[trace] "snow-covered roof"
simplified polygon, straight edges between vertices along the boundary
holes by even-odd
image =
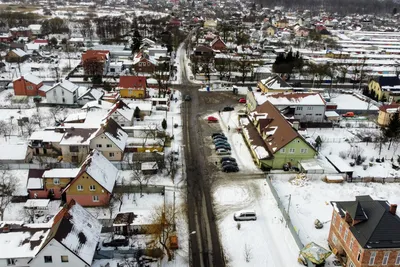
[[[13,231],[6,233],[0,233],[0,252],[1,250],[0,259],[26,258],[33,258],[37,253],[41,247],[49,232],[49,229],[43,230],[37,230],[30,228],[26,228],[20,231]]]
[[[43,142],[46,142],[59,143],[62,139],[64,135],[64,133],[53,131],[55,130],[46,130],[42,131],[39,131],[33,132],[29,138],[29,140],[39,140]]]
[[[334,165],[340,172],[353,172],[354,170],[348,163],[338,156],[336,155],[328,155],[326,157],[330,163]]]
[[[58,87],[56,86],[60,86],[68,91],[72,93],[76,91],[76,89],[77,91],[79,87],[80,86],[76,85],[68,80],[62,80],[61,82],[53,86],[53,88]]]
[[[87,116],[87,112],[79,112],[81,113],[77,113],[69,114],[65,120],[63,121],[66,122],[70,122],[82,120],[85,120]]]
[[[32,74],[28,73],[26,74],[24,74],[23,77],[25,80],[36,85],[37,85],[43,82],[43,80]]]
[[[113,103],[107,101],[103,101],[102,100],[98,101],[91,101],[85,104],[82,108],[83,109],[88,109],[95,108],[106,109],[108,110],[112,108],[113,104]]]
[[[28,199],[24,205],[24,208],[28,209],[31,208],[47,208],[50,202],[50,199]]]
[[[0,160],[24,160],[26,159],[28,146],[27,144],[1,144],[0,147]]]
[[[158,168],[157,162],[142,162],[141,164],[141,168],[142,172],[144,170],[157,170]]]
[[[261,80],[260,82],[270,90],[290,90],[293,88],[288,84],[278,75],[274,75],[266,79]]]
[[[67,207],[60,211],[56,216],[52,229],[52,235],[50,239],[53,238],[62,244],[70,251],[75,254],[89,266],[91,266],[96,248],[98,242],[99,242],[102,226],[97,219],[93,216],[81,206],[73,201],[71,201]],[[49,242],[49,238],[46,242]]]
[[[29,50],[38,50],[40,49],[40,45],[37,43],[29,43],[25,45],[26,49]]]
[[[66,132],[61,141],[60,140],[60,145],[89,145],[90,141],[93,137],[97,130],[98,129],[90,128],[76,128],[72,127],[70,128],[66,128],[65,131]]]
[[[367,102],[362,100],[354,95],[348,94],[340,94],[336,96],[331,98],[331,102],[333,102],[337,104],[337,110],[344,110],[348,111],[355,110],[376,110],[376,112],[379,108],[372,103],[373,102],[369,103]]]
[[[28,189],[43,189],[43,179],[41,178],[36,178],[30,177],[29,179],[28,177],[27,188]]]
[[[152,103],[149,101],[145,101],[141,102],[137,101],[136,102],[130,103],[128,105],[131,109],[135,110],[137,106],[141,111],[151,111],[152,109]]]
[[[35,31],[40,31],[42,27],[42,25],[40,24],[32,24],[28,26],[29,29]]]
[[[29,55],[24,51],[21,49],[17,48],[12,50],[17,56],[22,57]]]
[[[56,169],[51,169],[44,172],[43,174],[43,178],[75,178],[78,174],[80,170],[80,168],[54,168]]]
[[[333,111],[326,111],[325,114],[325,116],[329,118],[330,117],[340,117],[340,116],[337,112]]]
[[[299,106],[325,106],[325,102],[319,93],[279,93],[263,94],[260,92],[254,92],[254,95],[259,106],[260,105],[267,101],[271,102],[275,106],[292,106],[290,105]]]
[[[102,153],[96,150],[93,150],[86,160],[83,166],[86,166],[86,172],[106,190],[111,193],[113,190],[118,173],[118,169],[106,158],[102,154]]]

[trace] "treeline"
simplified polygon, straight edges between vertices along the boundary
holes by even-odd
[[[398,6],[395,1],[391,0],[382,0],[384,1],[373,0],[307,0],[295,1],[291,0],[255,0],[256,3],[261,5],[265,7],[273,8],[275,6],[284,6],[287,10],[307,9],[313,11],[318,11],[321,9],[330,12],[337,12],[341,14],[359,13],[362,14],[376,14],[391,13],[394,7]]]
[[[7,11],[0,11],[0,23],[3,25],[9,25],[7,26],[11,28],[21,26],[26,27],[32,24],[38,23],[39,19],[40,21],[40,16],[36,14],[32,13],[13,12]]]

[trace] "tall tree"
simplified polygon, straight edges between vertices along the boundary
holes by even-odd
[[[11,202],[13,193],[16,191],[18,183],[18,179],[5,170],[1,170],[0,173],[0,218],[3,222],[4,218],[4,214],[5,210],[7,207]]]
[[[389,139],[389,144],[388,149],[390,149],[390,147],[393,141],[397,141],[399,139],[400,135],[400,127],[399,112],[395,112],[391,117],[388,125],[384,130],[384,136]]]

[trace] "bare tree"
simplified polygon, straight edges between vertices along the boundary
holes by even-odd
[[[0,173],[0,218],[3,222],[4,218],[4,214],[5,210],[10,203],[11,203],[12,197],[12,196],[16,191],[18,183],[16,177],[11,174],[6,170],[1,170]]]
[[[4,120],[0,120],[0,134],[2,134],[6,140],[7,136],[8,135],[9,135],[11,130],[11,126],[10,123],[5,122]]]
[[[143,142],[142,146],[145,147],[148,139],[151,138],[156,139],[158,130],[156,125],[154,124],[150,124],[149,126],[148,124],[144,130],[144,133]]]
[[[54,122],[57,122],[57,117],[62,113],[63,109],[62,107],[56,106],[58,107],[53,107],[49,109],[49,113],[51,114],[53,119],[54,119]]]
[[[32,118],[28,121],[23,123],[22,127],[26,132],[29,136],[34,132],[36,128],[36,124],[34,120]]]
[[[24,208],[24,214],[27,219],[28,223],[34,223],[35,221],[35,216],[36,214],[35,209],[31,208]]]
[[[150,177],[146,175],[145,176],[140,168],[141,163],[139,162],[138,161],[136,168],[133,169],[131,175],[131,181],[135,181],[139,183],[140,197],[143,197],[143,187],[148,185],[149,179]]]
[[[42,120],[43,118],[41,114],[39,109],[37,109],[37,110],[31,117],[32,120],[36,125],[37,123],[40,128],[41,126]]]
[[[252,258],[251,247],[246,244],[245,243],[244,252],[245,260],[246,262],[250,262],[250,261]]]
[[[167,175],[170,175],[172,182],[175,183],[175,177],[177,173],[178,167],[176,157],[173,152],[170,152],[165,158],[165,164],[167,171]]]
[[[159,206],[154,208],[152,216],[151,216],[153,228],[152,240],[152,244],[154,247],[158,247],[157,244],[161,245],[165,251],[168,257],[168,261],[172,261],[172,253],[169,247],[168,241],[174,230],[173,220],[174,216],[174,209],[172,205],[165,206]]]

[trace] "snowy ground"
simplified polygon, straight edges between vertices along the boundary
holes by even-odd
[[[297,262],[298,248],[288,229],[285,225],[284,221],[270,190],[266,182],[262,180],[241,182],[225,183],[217,187],[214,192],[215,205],[222,242],[228,262],[228,266],[251,266],[286,267],[299,266]],[[233,219],[233,213],[243,209],[250,209],[255,210],[257,217],[257,221],[241,222],[239,231],[237,224]],[[250,261],[246,262],[245,252],[247,247],[250,252]]]
[[[397,162],[399,143],[393,143],[389,150],[389,144],[384,144],[380,152],[379,144],[375,143],[371,143],[361,142],[358,135],[365,136],[373,136],[377,134],[379,130],[374,128],[354,128],[348,129],[340,128],[330,129],[309,128],[306,135],[314,139],[321,135],[323,142],[319,157],[326,162],[325,156],[336,155],[345,157],[343,160],[349,164],[355,160],[351,158],[352,154],[356,153],[361,155],[365,160],[363,164],[358,166],[357,165],[353,167],[354,171],[353,177],[400,177],[400,171],[393,170],[391,161],[392,157]],[[375,158],[383,158],[386,160],[380,164],[376,162]]]
[[[317,178],[308,182],[303,183],[299,186],[291,184],[288,180],[290,176],[286,175],[274,175],[272,182],[286,208],[289,204],[289,195],[291,198],[291,202],[289,210],[291,219],[293,224],[298,230],[300,238],[304,244],[312,241],[328,249],[328,245],[327,241],[332,213],[332,207],[329,201],[350,201],[355,200],[355,196],[362,195],[370,195],[374,199],[387,200],[391,203],[400,203],[400,188],[399,184],[361,183],[328,184]],[[314,228],[314,219],[318,219],[324,223],[324,228],[319,230]],[[330,262],[334,259],[331,255],[327,266],[334,266]]]

